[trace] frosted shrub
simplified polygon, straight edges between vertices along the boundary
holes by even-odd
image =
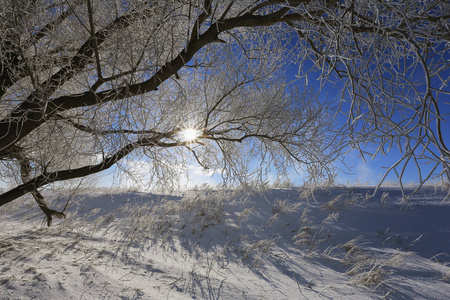
[[[273,248],[276,244],[277,237],[276,238],[268,239],[258,240],[252,243],[245,248],[242,252],[242,257],[244,261],[248,259],[252,259],[251,267],[257,268],[265,261],[270,257]]]
[[[220,223],[224,215],[225,195],[219,192],[198,192],[191,196],[187,196],[181,200],[180,207],[181,218],[185,220],[185,222],[195,224],[200,224],[200,229],[202,230],[206,228]]]
[[[352,276],[349,282],[356,285],[361,285],[371,287],[375,290],[382,284],[386,276],[393,273],[390,270],[390,268],[397,266],[402,263],[404,257],[408,255],[404,253],[397,253],[391,255],[382,257],[362,260],[353,265],[350,269],[347,270],[346,274]]]

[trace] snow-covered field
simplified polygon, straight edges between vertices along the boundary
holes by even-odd
[[[19,200],[0,208],[0,299],[450,299],[450,203],[441,203],[446,192],[427,186],[405,203],[401,203],[401,194],[398,188],[383,188],[374,198],[365,197],[374,189],[359,187],[353,188],[335,187],[317,190],[314,198],[297,188],[283,189],[271,189],[261,192],[237,191],[191,191],[179,196],[169,196],[140,193],[104,194],[94,193],[72,198],[66,220],[57,221],[49,228],[42,226],[43,215],[31,200]],[[55,200],[51,207],[64,207],[64,201]]]

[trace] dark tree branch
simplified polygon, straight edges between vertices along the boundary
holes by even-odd
[[[55,116],[56,120],[60,120],[79,130],[89,133],[89,134],[103,136],[113,134],[123,134],[146,135],[151,134],[157,136],[170,136],[175,135],[176,131],[165,133],[160,132],[153,130],[133,130],[127,129],[105,130],[97,130],[87,126],[78,123],[72,120],[71,118],[65,117],[62,115],[58,114]]]
[[[84,177],[109,169],[111,167],[119,161],[138,148],[143,147],[155,147],[168,148],[187,145],[187,142],[175,142],[169,143],[159,141],[163,138],[171,137],[169,136],[171,135],[152,138],[142,138],[133,143],[128,144],[112,155],[106,158],[101,162],[97,164],[78,168],[51,172],[42,174],[0,195],[0,207],[28,193],[36,191],[39,188],[51,183]]]
[[[90,38],[81,46],[77,53],[72,59],[68,66],[62,68],[49,79],[41,85],[44,87],[44,96],[41,91],[36,91],[29,96],[27,100],[23,102],[11,112],[9,116],[0,121],[0,157],[4,156],[8,150],[5,148],[19,141],[37,127],[42,124],[52,115],[61,110],[60,104],[53,105],[51,101],[45,101],[42,97],[51,95],[56,89],[71,79],[75,75],[86,67],[94,53],[94,45],[99,46],[116,30],[126,28],[134,21],[142,17],[144,12],[135,12],[122,16],[116,19],[106,27],[95,33],[94,39]],[[76,95],[75,99],[79,100],[81,95]],[[118,99],[123,99],[127,93],[125,95]]]
[[[65,217],[64,210],[60,212],[49,208],[45,202],[44,196],[36,189],[31,191],[32,195],[39,207],[43,212],[46,216],[47,226],[50,226],[52,222],[53,216],[55,216],[60,219]],[[20,167],[20,172],[21,178],[24,183],[30,180],[32,168],[30,160],[25,156],[24,149],[18,146],[15,152],[12,157],[16,159],[19,163]]]
[[[111,90],[95,93],[91,91],[76,95],[63,96],[44,103],[38,103],[34,101],[25,101],[6,118],[0,122],[0,132],[5,132],[0,138],[0,157],[7,155],[9,147],[23,138],[53,115],[64,110],[87,106],[91,106],[147,93],[156,90],[160,84],[172,76],[193,58],[200,49],[211,43],[220,42],[218,35],[223,32],[240,27],[247,27],[268,26],[278,23],[282,23],[304,19],[299,14],[285,15],[290,9],[283,8],[278,11],[268,15],[258,16],[247,14],[243,16],[224,20],[217,24],[213,24],[202,34],[196,39],[191,40],[185,48],[174,59],[163,66],[149,79],[143,82]],[[88,62],[83,57],[93,55],[92,41],[90,38],[80,49],[78,53],[73,59],[70,67],[63,68],[52,77],[47,84],[51,91],[74,75],[74,70],[84,67]],[[107,28],[96,33],[98,44],[102,43],[116,26],[128,26],[131,21],[131,16],[119,18]]]
[[[27,64],[26,59],[23,55],[23,49],[27,49],[32,45],[36,43],[40,40],[45,37],[48,32],[60,25],[71,15],[72,11],[70,8],[58,15],[56,18],[45,25],[30,38],[19,48],[16,46],[11,46],[16,42],[20,42],[13,35],[9,34],[6,37],[6,43],[2,45],[2,52],[8,53],[3,57],[4,61],[0,61],[0,98],[4,95],[8,88],[18,81],[29,75],[29,72],[22,72],[20,66]],[[83,0],[79,0],[74,4],[77,5],[83,2]]]

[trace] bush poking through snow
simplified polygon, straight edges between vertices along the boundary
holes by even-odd
[[[265,239],[256,241],[247,246],[242,252],[242,258],[244,261],[248,259],[252,259],[251,267],[256,268],[263,264],[272,253],[272,250],[276,243],[277,238],[270,239]]]
[[[352,267],[347,270],[346,274],[352,276],[348,283],[356,285],[360,285],[370,287],[375,291],[384,281],[385,277],[389,274],[393,274],[392,268],[397,266],[401,264],[403,260],[408,254],[404,253],[396,253],[390,255],[386,258],[387,257],[373,258],[369,258],[355,263]]]

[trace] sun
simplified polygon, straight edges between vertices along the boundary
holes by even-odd
[[[202,133],[198,130],[193,128],[185,128],[180,131],[180,135],[182,140],[186,142],[192,142],[196,140],[201,134]]]

